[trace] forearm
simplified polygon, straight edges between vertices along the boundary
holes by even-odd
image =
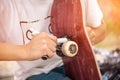
[[[28,56],[27,55],[23,47],[25,46],[16,45],[5,43],[1,43],[0,41],[0,61],[5,60],[3,61],[8,60],[26,60],[24,59]]]
[[[106,34],[106,27],[104,23],[104,21],[101,25],[96,28],[95,28],[92,26],[87,26],[88,28],[87,27],[88,32],[88,36],[89,36],[92,44],[94,45],[98,43],[104,39]],[[92,37],[91,38],[91,36],[92,36]]]
[[[106,33],[106,28],[104,23],[102,24],[97,28],[93,28],[93,30],[95,33],[95,40],[93,45],[94,45],[102,41],[103,40],[104,40]]]

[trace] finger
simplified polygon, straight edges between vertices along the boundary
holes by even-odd
[[[50,39],[51,39],[55,42],[57,42],[57,37],[52,34],[50,34],[48,35]]]
[[[90,34],[91,38],[95,38],[95,32],[93,31],[92,30]]]
[[[53,52],[57,51],[56,50],[56,46],[54,46],[50,44],[51,45],[48,44],[49,49]]]
[[[89,27],[87,27],[87,32],[90,33],[92,29]]]
[[[50,50],[52,50],[54,53],[56,50],[57,42],[56,44],[53,40],[49,40],[48,42],[47,40],[47,44]]]
[[[47,39],[43,41],[43,43],[45,46],[45,50],[47,50],[52,53],[54,53],[56,50],[57,43],[56,43],[52,40],[49,38],[47,38]]]
[[[95,33],[92,31],[90,35],[90,39],[92,44],[94,44],[95,40]]]
[[[49,49],[47,49],[45,54],[47,55],[44,55],[49,57],[47,58],[52,58],[54,56],[54,52],[52,51],[48,48]]]

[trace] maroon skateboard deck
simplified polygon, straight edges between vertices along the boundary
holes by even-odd
[[[77,43],[78,47],[78,51],[77,55],[71,58],[69,57],[64,57],[62,58],[64,63],[65,69],[68,76],[73,80],[101,80],[101,76],[95,59],[93,50],[92,50],[90,42],[87,36],[86,31],[84,27],[84,24],[82,16],[82,9],[80,0],[54,0],[53,7],[52,5],[51,20],[51,27],[52,33],[58,37],[58,38],[68,35],[66,36],[70,36],[71,40],[75,41]]]

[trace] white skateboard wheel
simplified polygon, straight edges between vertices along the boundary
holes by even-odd
[[[68,41],[64,43],[63,44],[61,49],[64,55],[70,57],[72,57],[76,55],[78,51],[78,48],[77,43],[76,43],[73,41]]]

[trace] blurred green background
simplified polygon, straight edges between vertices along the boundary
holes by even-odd
[[[102,11],[103,11],[104,16],[104,20],[107,27],[106,36],[106,37],[103,41],[96,45],[96,47],[104,48],[109,50],[113,50],[117,48],[120,48],[120,0],[98,0],[99,3]]]

